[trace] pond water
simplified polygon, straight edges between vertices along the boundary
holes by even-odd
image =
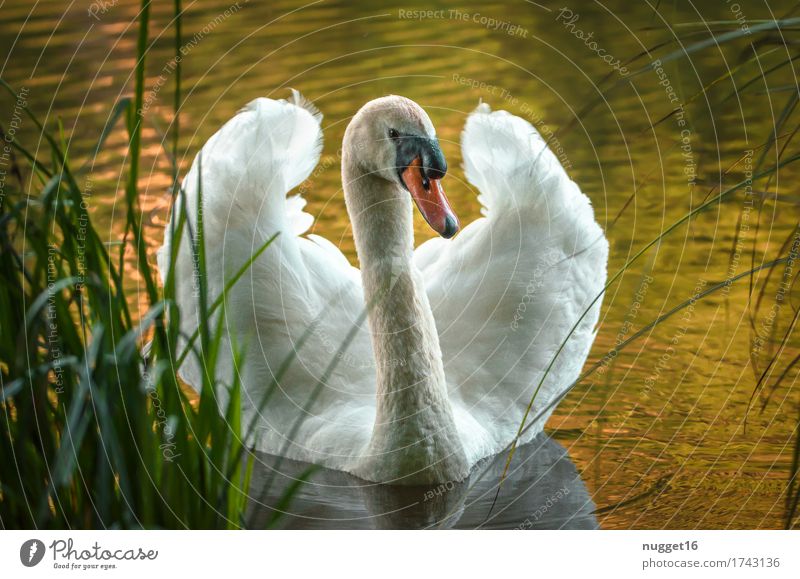
[[[289,488],[304,475],[310,465],[262,454],[257,456],[253,473],[249,523],[258,528],[271,524],[286,528],[342,529],[447,528],[471,529],[594,529],[598,527],[594,504],[583,481],[563,447],[544,433],[517,450],[514,466],[497,492],[505,461],[505,456],[492,457],[477,465],[468,479],[459,483],[449,483],[429,487],[411,486],[405,487],[374,484],[342,472],[323,469],[313,470],[308,482],[299,487],[288,508],[275,508]]]
[[[711,47],[638,75],[629,74],[664,54],[740,26],[726,21],[771,19],[788,14],[794,3],[743,1],[736,15],[728,2],[685,3],[579,2],[438,2],[432,14],[430,3],[414,2],[185,1],[180,164],[185,169],[202,143],[242,105],[257,96],[285,97],[290,86],[300,90],[324,112],[325,147],[320,165],[301,189],[316,220],[313,231],[335,242],[354,260],[354,246],[341,191],[338,152],[346,123],[363,102],[391,92],[417,100],[431,115],[449,163],[447,194],[464,224],[479,216],[479,205],[460,171],[459,135],[466,116],[481,100],[530,119],[556,145],[571,176],[591,199],[611,243],[610,273],[616,273],[634,253],[704,199],[744,179],[748,171],[774,165],[781,146],[763,147],[790,101],[795,81],[791,66],[761,76],[790,55],[778,33]],[[479,482],[446,489],[388,489],[325,470],[315,471],[277,524],[292,527],[386,527],[773,528],[781,525],[798,413],[795,369],[767,399],[768,387],[751,399],[759,375],[765,371],[798,305],[798,287],[784,303],[776,302],[778,271],[771,277],[757,309],[748,277],[700,300],[637,339],[580,384],[561,402],[542,436],[520,451],[493,508],[501,458]],[[130,93],[135,56],[137,2],[78,2],[5,0],[0,21],[3,79],[27,92],[29,104],[51,125],[61,119],[72,159],[90,159],[90,207],[111,243],[118,242],[122,223],[120,173],[126,155],[125,132],[116,126],[96,159],[91,153],[117,99]],[[674,230],[624,274],[605,296],[598,336],[588,363],[593,363],[662,314],[701,291],[774,258],[793,231],[800,212],[797,193],[784,184],[797,183],[798,171],[790,165],[776,178],[756,182],[749,196],[741,192]],[[146,97],[142,186],[147,238],[153,250],[160,245],[169,203],[170,161],[161,143],[172,122],[173,91],[171,1],[153,5]],[[280,493],[305,467],[284,460],[270,482],[274,458],[260,457],[253,502],[253,520],[266,522]],[[780,369],[800,351],[795,337],[783,349],[774,367]],[[417,223],[418,243],[432,235],[421,219]],[[762,270],[752,280],[756,297],[768,274]],[[654,127],[678,102],[686,107]],[[791,120],[780,133],[791,133]]]

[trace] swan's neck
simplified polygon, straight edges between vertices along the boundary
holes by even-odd
[[[344,158],[343,181],[359,259],[375,358],[377,378],[376,418],[371,441],[359,469],[367,478],[410,484],[422,484],[463,479],[467,473],[467,464],[450,407],[436,326],[420,273],[413,263],[413,209],[410,195],[399,186],[377,177],[360,173]]]

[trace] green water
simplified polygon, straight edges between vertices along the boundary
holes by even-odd
[[[777,32],[756,44],[759,60],[740,64],[753,53],[748,37],[721,48],[714,46],[635,77],[621,66],[653,46],[662,46],[625,66],[631,72],[678,48],[739,27],[718,22],[744,17],[751,21],[786,16],[793,2],[740,2],[737,15],[725,1],[705,3],[699,13],[688,3],[639,3],[611,1],[600,3],[413,3],[249,1],[185,2],[180,164],[185,168],[202,143],[242,105],[257,96],[286,97],[289,86],[300,90],[324,112],[325,147],[319,168],[302,188],[316,221],[313,229],[355,256],[341,190],[337,152],[348,120],[365,101],[391,92],[418,101],[431,115],[451,169],[444,185],[463,224],[479,216],[479,206],[460,169],[459,135],[465,118],[480,100],[529,118],[552,142],[571,175],[590,198],[611,242],[610,274],[615,272],[640,248],[704,199],[744,179],[765,152],[764,168],[773,165],[787,140],[786,157],[796,151],[788,135],[797,124],[790,116],[777,145],[762,149],[796,88],[792,67],[761,74],[792,54]],[[794,370],[770,396],[756,395],[745,430],[743,420],[759,374],[765,370],[800,301],[797,287],[775,308],[780,269],[767,284],[759,311],[749,298],[749,278],[703,299],[639,339],[577,387],[558,408],[547,430],[568,452],[597,510],[597,521],[602,528],[768,528],[781,526],[799,404]],[[27,88],[28,102],[52,126],[61,119],[71,158],[93,162],[86,185],[91,191],[90,206],[112,244],[122,227],[120,177],[126,153],[126,136],[120,125],[96,159],[90,153],[116,101],[130,93],[135,59],[137,2],[25,2],[13,0],[0,5],[1,76],[17,88]],[[765,179],[675,230],[609,289],[590,363],[599,360],[616,344],[691,295],[776,256],[800,217],[796,169],[791,166],[767,183]],[[147,237],[153,249],[159,246],[169,204],[170,162],[161,142],[172,121],[173,75],[172,2],[154,2],[151,25],[141,185]],[[796,337],[782,352],[768,386],[800,350]],[[419,242],[432,234],[420,219],[416,227]],[[12,107],[4,101],[2,125],[12,122]],[[36,139],[30,124],[22,123],[18,135]],[[753,279],[756,297],[767,275],[763,271]],[[650,128],[682,102],[685,110]],[[709,91],[694,98],[700,88],[722,77]],[[520,507],[517,524],[533,516]],[[736,68],[735,83],[723,75]],[[579,115],[594,100],[600,104]]]

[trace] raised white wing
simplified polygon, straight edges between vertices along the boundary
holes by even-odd
[[[225,348],[217,383],[229,384],[234,371],[241,373],[245,390],[246,420],[252,417],[283,364],[293,358],[259,420],[259,446],[273,452],[280,451],[297,418],[306,415],[303,426],[291,442],[287,454],[301,460],[321,462],[313,452],[333,455],[359,452],[355,440],[363,440],[373,421],[375,367],[366,323],[358,318],[365,309],[360,277],[335,245],[315,235],[303,236],[314,220],[302,210],[306,202],[298,195],[287,197],[287,193],[307,178],[317,163],[322,149],[321,114],[295,91],[291,100],[256,99],[247,105],[206,142],[183,182],[190,230],[196,231],[200,168],[202,163],[202,211],[207,252],[209,301],[217,299],[226,283],[257,250],[277,232],[278,237],[251,266],[228,295],[227,308],[213,319],[226,325]],[[201,323],[198,307],[194,257],[187,228],[175,264],[182,333],[188,337]],[[197,357],[189,357],[180,375],[197,389],[203,369]],[[169,229],[159,255],[159,266],[165,278],[172,241]],[[338,352],[344,338],[353,325],[359,325],[351,344],[344,352]],[[245,361],[240,368],[233,368],[233,349],[242,349]],[[222,403],[226,402],[224,385],[219,390]],[[350,413],[334,411],[336,407],[351,409]],[[177,203],[172,219],[182,210]],[[336,437],[327,431],[336,427]]]
[[[460,430],[474,429],[470,436],[463,436],[468,457],[485,456],[500,451],[509,441],[509,432],[515,432],[544,371],[576,321],[605,286],[608,243],[594,216],[589,199],[577,188],[531,123],[503,111],[493,112],[483,103],[469,117],[462,135],[464,167],[469,182],[479,188],[484,217],[472,222],[453,240],[437,238],[422,244],[415,253],[415,262],[422,271],[440,337],[447,379]],[[591,347],[600,308],[599,300],[572,334],[536,397],[531,417],[577,377]],[[549,413],[530,431],[527,439],[540,430]]]

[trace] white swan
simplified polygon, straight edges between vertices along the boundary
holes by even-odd
[[[291,100],[255,99],[211,137],[202,150],[202,191],[210,299],[216,299],[227,281],[268,238],[280,234],[229,293],[224,313],[215,315],[225,326],[225,352],[218,376],[220,404],[226,404],[226,386],[235,370],[243,380],[244,425],[255,418],[258,450],[345,471],[371,481],[400,484],[426,484],[464,479],[477,460],[501,451],[514,437],[541,376],[567,334],[605,284],[608,245],[588,199],[568,176],[536,130],[525,120],[481,104],[468,118],[461,141],[467,179],[480,190],[484,214],[451,240],[459,226],[440,186],[447,166],[428,115],[410,99],[392,95],[369,102],[354,117],[346,130],[342,152],[342,180],[361,270],[354,269],[335,245],[319,236],[306,234],[314,219],[303,211],[304,199],[286,193],[308,178],[318,161],[322,149],[321,114],[295,91]],[[599,301],[577,326],[537,395],[531,417],[577,377],[592,344],[600,306]],[[175,264],[182,332],[188,336],[203,322],[198,313],[192,249],[187,229]],[[197,158],[183,182],[189,223],[196,226],[199,163]],[[433,228],[442,235],[413,249],[413,200]],[[189,357],[180,374],[195,387],[201,383],[199,358]],[[162,275],[167,271],[171,240],[168,231],[158,259]],[[276,375],[280,382],[261,411],[258,406]],[[548,412],[526,434],[522,443],[541,431]],[[234,369],[232,351],[242,350],[244,363]]]

